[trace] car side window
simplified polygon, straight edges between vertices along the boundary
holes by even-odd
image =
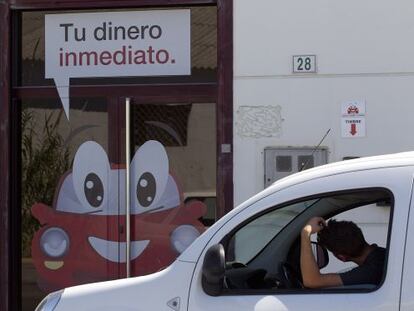
[[[232,260],[244,264],[246,264],[254,258],[284,227],[308,207],[312,205],[316,200],[314,199],[296,203],[272,211],[261,216],[248,223],[235,233],[230,243],[232,246]],[[231,256],[228,253],[228,258]]]
[[[316,195],[308,198],[300,199],[270,208],[260,213],[241,224],[228,234],[222,242],[225,248],[227,289],[230,294],[234,290],[282,290],[291,289],[308,290],[303,285],[300,264],[300,231],[310,218],[317,216],[322,217],[327,220],[331,219],[351,221],[360,227],[369,245],[375,244],[386,249],[388,245],[393,201],[393,196],[390,191],[380,188],[372,188]],[[355,266],[351,266],[337,260],[332,253],[328,254],[325,248],[317,244],[316,235],[314,241],[314,255],[321,273],[340,273]],[[375,290],[380,284],[371,285],[359,283],[355,290]],[[333,290],[344,290],[347,286]],[[382,275],[382,280],[386,277]]]
[[[331,218],[340,221],[354,221],[362,231],[363,234],[368,243],[377,245],[384,248],[387,246],[388,231],[391,209],[390,204],[385,202],[374,203],[374,204],[365,205],[340,213]],[[338,273],[347,271],[358,266],[352,262],[342,262],[335,257],[332,253],[328,251],[329,257],[329,264],[320,272],[327,273]]]

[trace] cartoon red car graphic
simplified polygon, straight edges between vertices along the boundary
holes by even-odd
[[[359,112],[359,110],[357,106],[352,105],[348,107],[347,112],[349,114],[358,114]]]
[[[127,258],[126,253],[125,178],[125,168],[110,164],[104,150],[97,142],[89,141],[80,146],[74,158],[73,168],[62,177],[55,195],[53,208],[37,202],[32,208],[32,215],[40,222],[41,227],[35,234],[32,241],[32,256],[38,275],[38,286],[46,292],[74,285],[111,279],[125,276]],[[157,141],[148,141],[137,150],[131,164],[131,214],[130,218],[131,224],[130,261],[132,275],[148,274],[159,270],[168,265],[203,232],[204,228],[198,219],[206,213],[206,207],[202,202],[196,201],[184,204],[177,182],[169,172],[168,158],[164,147]]]

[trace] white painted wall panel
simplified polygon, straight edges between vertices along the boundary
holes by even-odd
[[[331,131],[323,143],[329,150],[329,162],[338,161],[347,156],[365,156],[412,150],[414,149],[414,76],[406,76],[325,77],[287,78],[235,78],[234,99],[235,105],[234,110],[235,118],[234,141],[234,179],[236,204],[241,202],[262,189],[264,184],[263,149],[269,146],[315,146],[330,127]],[[242,136],[238,133],[239,109],[246,106],[255,107],[259,110],[266,106],[280,106],[282,122],[281,130],[272,137],[265,137],[255,138]],[[362,99],[366,101],[366,136],[359,138],[341,138],[341,102],[354,99]]]
[[[355,0],[341,1],[319,0],[310,1],[298,0],[234,0],[235,76],[260,76],[289,75],[292,71],[292,54],[317,54],[318,60],[319,74],[391,73],[414,72],[414,46],[412,42],[414,35],[414,24],[412,20],[414,13],[414,6],[411,0],[367,0],[361,1]]]

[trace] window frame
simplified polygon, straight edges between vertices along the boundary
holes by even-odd
[[[367,187],[365,188],[359,188],[320,193],[302,197],[287,201],[265,209],[246,219],[235,227],[221,239],[220,243],[224,246],[225,252],[227,251],[231,238],[242,228],[251,222],[260,217],[275,210],[294,204],[315,199],[319,199],[323,198],[360,192],[375,191],[382,191],[388,194],[390,199],[390,203],[389,222],[387,232],[386,246],[385,247],[386,251],[382,279],[378,286],[374,288],[346,288],[322,288],[312,289],[308,288],[292,289],[233,289],[223,288],[222,296],[258,295],[275,295],[322,294],[364,294],[374,292],[382,287],[386,279],[387,275],[389,254],[393,224],[395,201],[395,197],[393,193],[390,189],[383,187]],[[379,201],[371,201],[362,205],[351,205],[335,213],[331,213],[322,216],[325,218],[331,218],[341,213],[360,207],[378,202]],[[248,262],[250,262],[259,256],[277,236],[283,232],[290,224],[307,210],[307,208],[295,217],[276,234],[271,241]],[[290,247],[293,247],[293,242]]]

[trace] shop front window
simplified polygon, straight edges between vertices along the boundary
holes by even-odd
[[[18,42],[15,62],[18,66],[13,78],[14,104],[19,105],[21,130],[21,203],[20,214],[22,279],[21,284],[22,310],[33,310],[47,293],[70,286],[153,273],[168,266],[209,226],[216,220],[217,122],[217,107],[214,89],[217,78],[217,8],[212,6],[185,8],[191,15],[190,73],[186,75],[126,75],[100,76],[92,67],[84,78],[70,77],[65,97],[53,79],[46,78],[45,15],[59,14],[108,13],[146,11],[141,9],[57,12],[19,12]],[[200,86],[210,85],[212,94],[200,96]],[[126,97],[130,99],[130,115],[126,114]],[[144,100],[137,89],[147,91]],[[131,140],[126,142],[127,132]]]
[[[119,278],[127,276],[127,264],[130,264],[130,276],[138,276],[152,273],[169,266],[216,218],[215,194],[216,182],[216,146],[215,104],[171,104],[155,105],[132,102],[131,119],[131,130],[130,181],[126,181],[126,168],[122,140],[125,134],[125,128],[119,127],[114,129],[112,113],[114,98],[73,98],[68,121],[57,99],[21,100],[22,152],[22,206],[21,210],[22,254],[22,300],[23,310],[32,310],[46,293],[70,286]],[[130,192],[130,241],[127,238],[126,186]],[[128,260],[127,253],[128,246],[130,256]]]

